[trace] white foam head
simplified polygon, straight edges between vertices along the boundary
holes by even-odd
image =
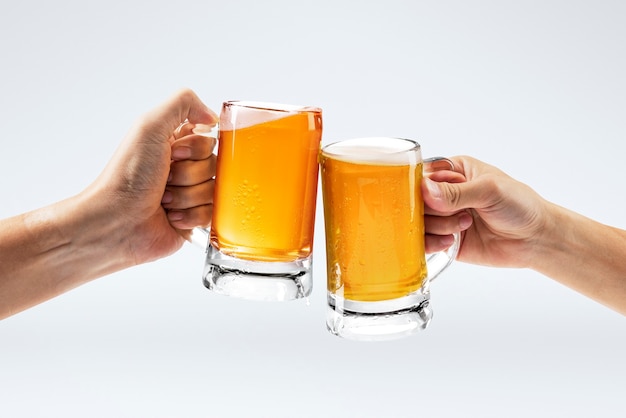
[[[407,139],[388,137],[367,137],[363,138],[357,138],[336,142],[323,147],[322,153],[331,158],[358,163],[367,163],[391,165],[396,165],[413,164],[422,162],[420,145],[415,141]]]

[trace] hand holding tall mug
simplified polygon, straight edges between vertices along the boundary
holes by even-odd
[[[455,235],[455,242],[448,250],[426,257],[424,245],[424,205],[421,193],[421,184],[424,168],[420,145],[413,140],[385,137],[346,140],[324,146],[320,156],[326,240],[327,276],[327,327],[331,333],[348,339],[372,341],[394,339],[409,335],[426,328],[433,316],[430,306],[430,282],[452,263],[459,249],[459,236]],[[452,161],[441,158],[436,162],[452,168]]]
[[[256,102],[231,101],[223,103],[220,117],[213,215],[203,278],[205,286],[216,293],[247,299],[277,301],[291,300],[309,296],[312,289],[312,255],[318,176],[318,160],[322,131],[322,114],[320,108]]]

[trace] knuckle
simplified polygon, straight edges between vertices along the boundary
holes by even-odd
[[[453,207],[457,207],[460,205],[461,199],[461,193],[460,189],[457,184],[448,183],[446,188],[445,186],[446,199]]]

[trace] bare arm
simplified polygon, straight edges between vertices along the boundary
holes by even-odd
[[[551,204],[550,211],[550,219],[546,224],[546,228],[535,250],[535,255],[530,264],[531,268],[621,313],[626,316],[626,231],[605,225],[563,208]]]
[[[213,181],[215,170],[214,139],[194,134],[194,130],[200,125],[211,125],[217,123],[217,116],[202,104],[193,92],[185,89],[159,107],[145,115],[127,136],[103,172],[87,189],[75,196],[41,209],[0,221],[0,319],[28,308],[94,279],[134,265],[151,261],[169,255],[181,247],[193,226],[207,226],[211,218]]]
[[[82,194],[59,203],[5,220],[0,222],[0,318],[8,316],[58,295],[93,279],[133,265],[134,261],[127,247],[123,233],[125,225],[119,224],[121,220],[105,212],[104,208],[91,207],[89,200]]]

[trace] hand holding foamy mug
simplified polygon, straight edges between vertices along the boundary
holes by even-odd
[[[328,314],[326,327],[335,335],[358,340],[381,340],[401,337],[426,328],[432,316],[429,287],[431,281],[454,261],[459,248],[459,236],[455,234],[455,242],[448,250],[426,257],[424,245],[424,206],[421,191],[424,164],[419,144],[411,140],[395,138],[380,137],[348,140],[328,145],[322,149],[320,156],[326,238]],[[449,163],[448,169],[452,169],[452,163],[445,159],[437,159],[439,163]]]

